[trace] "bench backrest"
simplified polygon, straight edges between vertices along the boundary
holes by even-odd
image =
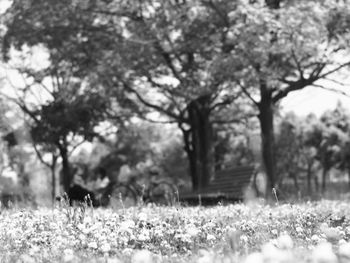
[[[201,191],[204,194],[212,194],[221,195],[230,198],[243,198],[245,189],[250,185],[253,176],[255,172],[255,166],[242,166],[240,167],[234,167],[225,169],[221,171],[217,171],[215,177],[206,188]]]

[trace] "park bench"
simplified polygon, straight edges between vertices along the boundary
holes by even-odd
[[[214,205],[220,202],[235,202],[244,200],[245,193],[247,188],[252,186],[253,178],[256,172],[255,166],[242,166],[240,167],[233,167],[222,170],[216,172],[215,177],[206,187],[198,191],[186,192],[180,193],[180,201],[189,204],[193,204]]]

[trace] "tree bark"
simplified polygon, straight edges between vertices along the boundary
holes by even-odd
[[[312,164],[310,161],[307,166],[307,187],[308,195],[311,195],[312,193],[311,179],[312,177]]]
[[[52,162],[50,167],[52,180],[52,189],[51,193],[52,197],[52,201],[53,205],[55,203],[56,195],[56,178],[55,174],[57,160],[56,156],[53,155],[52,158]]]
[[[263,82],[260,88],[261,100],[259,104],[259,114],[258,116],[260,124],[261,134],[262,159],[268,182],[266,186],[267,187],[266,192],[268,198],[271,193],[272,189],[276,187],[275,167],[274,136],[274,106],[272,98],[271,92]]]
[[[280,0],[266,0],[265,2],[268,7],[272,9],[279,9],[280,7]]]
[[[210,111],[210,95],[206,95],[198,98],[190,103],[187,108],[188,116],[188,122],[190,129],[184,133],[185,147],[190,163],[190,168],[193,190],[200,190],[207,186],[214,173],[214,165],[215,161],[212,124],[209,117]]]
[[[326,182],[328,171],[328,169],[323,168],[322,173],[322,193],[324,193],[326,189]]]
[[[63,185],[63,189],[67,194],[72,180],[72,178],[71,171],[69,163],[68,155],[68,151],[66,147],[63,145],[59,143],[57,145],[59,149],[60,154],[62,159],[62,165]]]

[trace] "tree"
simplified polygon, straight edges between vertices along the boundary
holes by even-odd
[[[317,1],[297,2],[282,5],[279,1],[267,1],[267,7],[257,1],[251,5],[241,5],[236,12],[232,12],[230,16],[234,23],[229,29],[233,37],[232,45],[235,47],[228,58],[231,64],[240,65],[240,69],[233,72],[233,78],[256,107],[259,113],[258,117],[261,129],[263,163],[269,180],[268,188],[270,189],[276,186],[274,142],[274,115],[279,102],[290,93],[311,86],[321,86],[319,80],[328,79],[333,73],[338,72],[349,66],[349,60],[339,61],[339,56],[348,52],[345,43],[349,42],[349,35],[343,26],[348,24],[349,8],[346,4],[326,1],[322,2]],[[342,23],[336,22],[336,16],[340,15]]]
[[[332,130],[332,136],[329,138],[333,138],[333,145],[332,150],[336,156],[334,157],[335,165],[338,169],[347,170],[349,177],[349,186],[350,184],[349,161],[350,130],[350,113],[339,101],[335,109],[326,111],[320,118],[321,122],[325,124],[327,128]]]
[[[76,67],[76,74],[86,75],[92,71],[105,88],[134,102],[138,100],[148,107],[160,112],[179,125],[183,132],[186,149],[189,159],[193,184],[195,189],[206,186],[213,172],[213,124],[243,118],[234,114],[242,110],[242,101],[249,99],[256,108],[260,124],[262,143],[262,160],[269,179],[268,189],[276,186],[274,142],[274,115],[279,102],[291,92],[313,85],[320,86],[320,81],[350,65],[348,60],[339,61],[340,57],[348,52],[349,33],[346,29],[349,23],[349,7],[344,3],[332,1],[240,1],[160,1],[156,0],[140,2],[120,1],[77,1],[73,2],[37,1],[25,5],[22,0],[17,0],[8,12],[10,18],[7,22],[8,30],[5,39],[5,47],[13,45],[19,49],[24,43],[31,45],[42,44],[51,51],[52,59],[62,56]]]
[[[9,19],[7,21],[8,30],[4,40],[5,52],[12,45],[20,49],[24,44],[31,45],[43,44],[49,51],[51,61],[69,61],[67,65],[72,65],[75,76],[90,76],[93,71],[101,84],[114,93],[114,97],[124,97],[130,102],[140,100],[144,105],[165,115],[170,121],[178,124],[183,133],[186,151],[188,155],[194,190],[205,186],[212,176],[214,164],[213,139],[213,123],[240,121],[242,116],[227,117],[227,113],[222,117],[224,112],[237,112],[241,104],[231,104],[240,94],[222,76],[221,57],[229,48],[226,42],[225,30],[227,21],[221,17],[221,13],[214,4],[199,1],[194,4],[178,3],[171,1],[154,1],[132,3],[128,1],[93,1],[59,2],[37,1],[25,6],[22,1],[14,1],[13,7],[8,10]],[[227,3],[231,10],[235,5]],[[159,100],[154,101],[154,93]],[[139,109],[138,113],[145,116]]]

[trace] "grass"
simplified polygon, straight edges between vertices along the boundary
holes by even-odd
[[[249,203],[211,207],[186,207],[180,206],[164,207],[148,205],[117,210],[105,209],[93,209],[87,206],[71,207],[64,205],[53,208],[23,209],[14,208],[1,210],[0,219],[0,262],[133,262],[137,263],[168,262],[292,262],[350,262],[350,201],[323,201],[294,204],[265,205],[262,201]]]

